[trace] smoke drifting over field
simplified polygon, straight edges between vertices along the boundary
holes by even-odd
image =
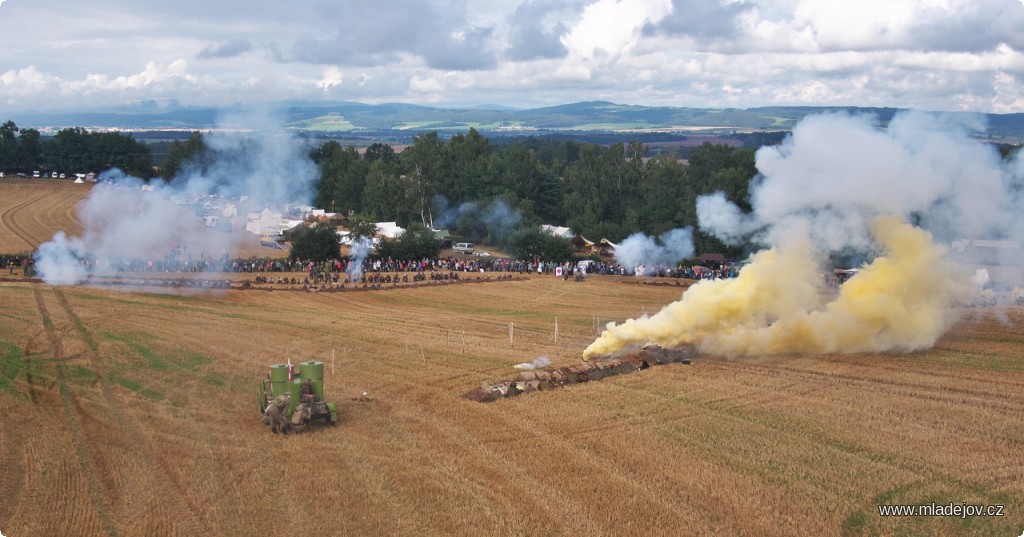
[[[270,118],[254,115],[243,119],[252,131],[236,134],[215,133],[203,136],[210,151],[197,161],[187,163],[168,185],[157,179],[146,185],[142,180],[126,176],[118,170],[110,170],[100,175],[99,182],[77,210],[83,229],[81,236],[69,237],[61,231],[48,243],[41,245],[36,255],[36,268],[45,282],[58,285],[78,284],[87,280],[90,275],[118,271],[127,260],[162,261],[181,245],[188,245],[190,254],[218,257],[229,253],[235,245],[231,234],[208,227],[189,204],[199,196],[216,194],[225,202],[239,203],[238,213],[244,219],[245,207],[240,204],[241,197],[247,197],[253,210],[290,203],[309,203],[317,171],[301,145],[286,134],[273,134],[280,130]]]
[[[967,132],[982,128],[974,120],[916,113],[897,116],[884,131],[874,126],[872,116],[824,115],[804,119],[781,146],[763,148],[756,154],[760,175],[750,187],[753,212],[745,214],[719,194],[700,198],[697,209],[701,228],[729,243],[750,239],[766,246],[735,279],[697,282],[681,298],[654,315],[610,325],[585,351],[586,356],[614,353],[630,345],[653,343],[669,346],[693,344],[702,352],[730,356],[788,353],[843,353],[892,350],[909,351],[930,347],[955,318],[951,305],[971,291],[971,273],[955,265],[943,244],[962,238],[1022,239],[1020,186],[1023,167],[1019,159],[1006,168],[993,147],[971,139]],[[829,254],[854,252],[870,261],[824,305],[820,289]]]
[[[449,201],[443,196],[438,195],[434,197],[432,205],[437,216],[434,220],[434,224],[439,230],[455,226],[464,237],[469,237],[475,240],[490,235],[494,243],[503,244],[510,234],[517,229],[523,219],[522,214],[502,199],[495,199],[486,205],[473,201],[462,202],[457,208],[450,206]]]
[[[661,265],[673,266],[680,261],[692,257],[694,253],[694,247],[691,227],[670,230],[656,239],[639,232],[628,237],[619,244],[615,251],[615,256],[618,263],[630,268],[640,265],[648,266]]]
[[[546,367],[550,365],[551,361],[548,357],[542,356],[535,359],[530,362],[526,362],[518,364],[512,367],[521,370],[531,370]]]
[[[355,281],[362,278],[364,271],[363,265],[366,260],[373,251],[373,239],[366,237],[359,237],[351,243],[349,255],[350,259],[346,272],[349,278]]]

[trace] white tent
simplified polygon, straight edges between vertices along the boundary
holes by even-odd
[[[548,225],[544,224],[546,225],[541,225],[541,231],[555,236],[560,238],[567,239],[572,239],[575,235],[570,228],[566,227]]]

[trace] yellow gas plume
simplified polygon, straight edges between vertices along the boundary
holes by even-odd
[[[585,357],[614,353],[629,345],[654,343],[667,347],[691,344],[704,353],[727,356],[762,355],[786,353],[848,353],[891,350],[909,351],[931,347],[952,321],[950,304],[961,288],[944,259],[946,250],[933,242],[930,234],[895,217],[880,217],[871,223],[872,234],[885,252],[843,284],[834,300],[823,304],[821,289],[823,283],[812,247],[806,240],[761,251],[735,279],[707,280],[695,284],[678,300],[651,317],[628,320],[621,324],[610,323],[600,337],[583,352]]]

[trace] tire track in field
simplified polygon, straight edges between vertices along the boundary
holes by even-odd
[[[26,230],[23,226],[18,223],[17,218],[18,213],[34,204],[48,195],[48,191],[31,198],[19,204],[16,204],[8,208],[0,216],[0,223],[14,234],[14,236],[23,241],[29,250],[35,249],[40,244],[33,235]]]
[[[0,475],[4,475],[4,479],[0,480],[0,521],[8,521],[19,498],[24,478],[24,468],[20,446],[23,446],[23,441],[15,428],[7,426],[0,434]]]
[[[127,445],[135,446],[146,463],[154,463],[152,467],[155,471],[149,474],[161,500],[173,506],[168,510],[178,517],[175,521],[183,524],[188,535],[212,535],[216,533],[197,513],[202,511],[202,506],[182,494],[183,486],[170,470],[167,460],[159,455],[135,421],[128,418],[122,410],[122,406],[114,400],[112,387],[109,382],[108,367],[100,355],[97,343],[74,310],[64,293],[54,287],[54,292],[61,307],[88,348],[85,353],[88,363],[98,376],[99,389],[103,395],[107,408],[121,432],[128,440]]]
[[[36,393],[36,386],[33,374],[32,375],[33,361],[31,357],[31,349],[27,345],[23,351],[26,378],[30,399],[34,405],[38,405],[38,397]]]
[[[107,535],[114,536],[118,535],[112,519],[111,499],[103,487],[96,469],[95,457],[91,450],[83,429],[79,406],[74,395],[66,382],[66,368],[62,341],[56,330],[43,298],[42,293],[37,286],[33,290],[39,312],[50,346],[50,351],[57,368],[57,376],[61,403],[72,438],[79,464],[88,488],[89,496]]]
[[[837,382],[849,387],[928,400],[933,402],[954,404],[969,398],[974,405],[1012,414],[1024,411],[1024,397],[1012,395],[1021,393],[1019,385],[1015,382],[991,379],[964,384],[963,377],[950,373],[922,370],[914,372],[922,378],[905,380],[895,375],[867,375],[866,371],[900,371],[896,366],[879,365],[859,373],[851,373],[840,371],[822,371],[782,364],[771,365],[761,364],[744,364],[745,369],[756,370],[765,376],[784,376],[801,380],[809,385],[819,386],[826,382]],[[1007,390],[996,390],[995,385],[1008,384]],[[925,378],[935,380],[936,384],[924,383]],[[984,389],[978,386],[983,381]]]

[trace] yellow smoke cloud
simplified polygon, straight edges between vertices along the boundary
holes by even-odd
[[[818,263],[809,242],[801,241],[759,252],[735,279],[701,281],[693,286],[678,300],[651,317],[628,320],[621,324],[610,323],[602,335],[583,352],[585,357],[614,353],[631,344],[655,343],[669,348],[691,343],[704,353],[727,356],[760,355],[786,353],[848,353],[891,350],[909,351],[931,347],[952,321],[950,304],[961,289],[944,259],[946,249],[933,243],[930,234],[893,216],[874,219],[871,232],[885,252],[842,285],[835,299],[823,305]]]

